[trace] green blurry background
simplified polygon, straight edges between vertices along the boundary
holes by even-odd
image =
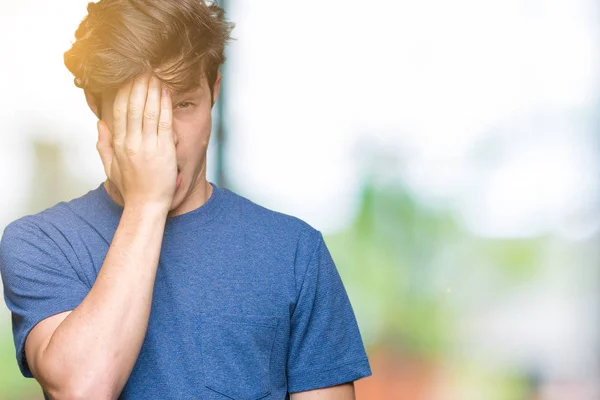
[[[600,206],[598,118],[598,5],[587,0],[373,2],[331,0],[318,4],[239,0],[226,3],[230,18],[238,23],[225,70],[224,93],[215,113],[215,132],[209,151],[209,178],[267,207],[301,217],[323,232],[351,299],[375,375],[357,383],[358,399],[513,400],[600,399],[598,309]],[[100,162],[95,153],[95,123],[60,60],[85,9],[85,0],[56,5],[38,0],[0,4],[0,42],[12,61],[1,65],[8,96],[0,100],[1,135],[0,168],[3,203],[0,212],[0,228],[17,218],[80,195],[97,186],[103,177]],[[22,379],[16,365],[8,309],[0,305],[0,400],[40,399],[40,390],[34,381]]]

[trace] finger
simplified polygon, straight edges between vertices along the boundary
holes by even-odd
[[[155,142],[158,129],[158,124],[161,107],[161,82],[157,77],[153,76],[150,80],[145,107],[143,123],[143,134],[144,138],[153,138]]]
[[[113,142],[117,145],[123,145],[126,136],[127,128],[127,110],[130,94],[134,82],[128,82],[119,89],[116,95],[113,105]]]
[[[110,175],[111,167],[113,156],[112,139],[112,135],[108,127],[104,121],[99,121],[97,126],[98,130],[98,141],[96,146],[102,162],[106,176],[110,179]]]
[[[159,120],[158,127],[158,135],[159,141],[173,141],[173,127],[172,129],[173,121],[173,115],[171,95],[170,91],[167,87],[163,85],[161,100],[161,107]]]
[[[127,127],[126,140],[129,142],[136,142],[141,139],[143,118],[147,95],[148,90],[149,76],[148,74],[144,74],[134,80],[129,99],[127,111]]]

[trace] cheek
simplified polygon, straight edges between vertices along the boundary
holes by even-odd
[[[184,147],[191,150],[195,148],[208,146],[209,139],[211,134],[212,126],[212,121],[210,113],[207,114],[203,113],[202,114],[191,116],[174,116],[174,128],[177,135],[179,144],[184,144]]]

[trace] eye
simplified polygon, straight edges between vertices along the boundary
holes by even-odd
[[[186,101],[184,102],[180,102],[182,103],[177,104],[176,108],[181,109],[187,109],[193,106],[194,104],[194,103]]]

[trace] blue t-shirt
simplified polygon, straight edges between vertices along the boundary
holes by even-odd
[[[287,394],[346,383],[371,375],[370,368],[352,308],[337,270],[320,232],[299,219],[266,209],[228,190],[213,185],[213,192],[209,200],[196,210],[167,220],[155,284],[148,330],[136,364],[121,395],[120,399],[233,399],[237,400],[286,399]],[[19,366],[24,376],[31,377],[24,351],[25,338],[36,324],[53,315],[76,308],[89,292],[101,267],[123,211],[101,185],[82,197],[50,208],[36,215],[23,217],[6,227],[0,245],[0,267],[6,302],[12,313],[13,331]]]

